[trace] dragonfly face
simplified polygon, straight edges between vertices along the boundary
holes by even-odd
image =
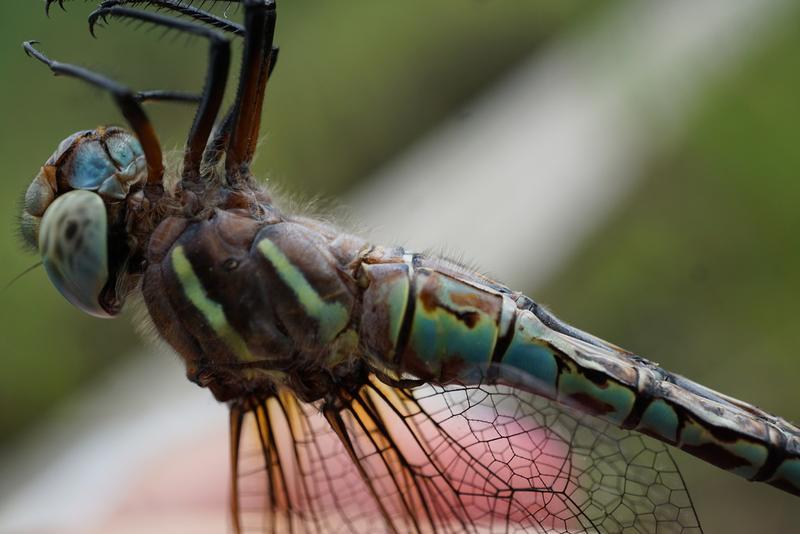
[[[244,0],[244,27],[177,1],[108,0],[89,17],[92,25],[102,17],[139,20],[204,37],[210,44],[210,66],[202,96],[194,97],[161,91],[138,93],[83,68],[50,60],[28,42],[25,50],[57,73],[79,78],[111,92],[131,127],[131,134],[113,127],[81,132],[66,139],[29,187],[22,216],[28,241],[38,246],[53,284],[76,306],[97,316],[115,316],[129,292],[139,287],[156,330],[184,359],[188,377],[231,408],[232,488],[231,509],[235,530],[244,530],[252,518],[261,530],[437,532],[698,532],[699,523],[684,483],[664,443],[676,446],[735,473],[800,495],[800,430],[785,421],[668,372],[649,361],[562,323],[532,300],[492,280],[450,262],[391,247],[375,246],[314,219],[283,213],[250,173],[264,92],[278,53],[272,45],[276,17],[274,1]],[[140,102],[150,99],[196,101],[199,108],[187,140],[181,174],[165,181],[160,144]],[[244,60],[236,101],[228,113],[218,120],[230,60],[229,40],[219,32],[245,37]],[[145,3],[185,16],[194,22],[127,6]]]
[[[128,241],[126,229],[130,227],[130,215],[139,211],[143,199],[142,186],[146,178],[147,168],[141,145],[133,135],[119,128],[100,128],[96,130],[78,132],[64,139],[36,176],[26,192],[21,219],[23,237],[30,246],[38,249],[50,280],[66,299],[83,311],[98,317],[110,317],[119,313],[126,295],[136,284],[128,271],[130,261],[137,253]]]

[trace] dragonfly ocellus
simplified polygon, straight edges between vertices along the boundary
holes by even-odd
[[[77,78],[110,92],[130,127],[106,127],[77,132],[63,140],[27,190],[21,219],[24,238],[39,251],[52,284],[76,307],[98,317],[116,317],[131,293],[140,292],[154,327],[185,362],[188,378],[231,407],[231,517],[235,530],[334,532],[700,532],[698,516],[667,446],[677,447],[731,472],[800,495],[800,430],[785,420],[704,387],[610,343],[565,324],[532,299],[455,262],[389,246],[378,246],[313,218],[286,212],[249,170],[258,139],[263,98],[279,54],[273,42],[277,13],[273,0],[241,0],[245,14],[241,25],[180,0],[105,0],[90,16],[90,29],[100,20],[137,20],[207,39],[210,52],[207,80],[200,95],[163,91],[137,92],[94,71],[49,59],[32,41],[24,44],[26,52],[58,74]],[[160,142],[142,104],[152,100],[197,102],[197,110],[177,176],[166,172]],[[231,40],[244,40],[243,65],[233,106],[221,114],[231,57]]]

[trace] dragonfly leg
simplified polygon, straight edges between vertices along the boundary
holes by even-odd
[[[213,14],[205,10],[197,8],[189,4],[184,4],[182,0],[104,0],[99,7],[106,7],[132,5],[139,5],[152,6],[174,12],[228,33],[241,37],[245,36],[246,32],[244,26]],[[279,47],[272,45],[268,73],[271,77],[278,60]],[[233,3],[241,3],[243,0],[221,0]],[[47,0],[51,3],[56,0]]]
[[[239,492],[239,456],[241,443],[242,425],[244,415],[240,407],[231,404],[230,413],[230,455],[231,491],[230,508],[233,531],[237,534],[241,533]]]
[[[388,511],[384,505],[379,492],[363,465],[354,445],[348,433],[347,427],[339,412],[336,408],[325,406],[322,412],[329,425],[339,439],[373,498],[377,504],[385,523],[391,530],[394,534],[398,533],[397,529],[394,524]]]
[[[209,65],[205,84],[198,108],[187,141],[187,146],[184,157],[183,179],[193,181],[199,179],[203,153],[222,103],[230,65],[230,41],[217,31],[200,24],[142,10],[119,6],[99,7],[89,15],[90,30],[93,34],[97,21],[108,17],[133,19],[189,33],[208,39],[210,43],[209,52]]]
[[[237,105],[233,105],[226,114],[224,118],[216,128],[216,132],[207,146],[203,159],[206,165],[215,166],[219,161],[224,153],[230,139],[232,129]],[[271,77],[277,63],[280,50],[278,46],[271,46],[270,58],[268,63],[266,80]],[[253,151],[257,140],[257,133],[254,140]]]
[[[215,15],[205,10],[193,6],[180,0],[103,0],[98,7],[99,9],[117,6],[138,6],[153,7],[173,12],[210,26],[219,30],[240,36],[245,36],[245,31],[244,27],[236,23]]]
[[[202,99],[202,95],[180,91],[159,90],[138,91],[135,96],[138,102],[148,102],[152,101],[173,102],[198,103]]]
[[[99,7],[106,7],[132,5],[145,5],[174,12],[226,32],[242,37],[246,34],[244,26],[217,16],[207,11],[182,3],[182,0],[104,0]],[[218,125],[212,139],[207,145],[203,160],[207,166],[213,167],[219,162],[229,142],[237,106],[233,106]],[[271,77],[279,57],[279,48],[269,43],[270,50],[267,71],[267,77]],[[258,77],[264,76],[262,71]],[[255,149],[253,144],[251,150]]]
[[[51,5],[57,2],[59,6],[63,11],[64,9],[63,0],[46,0],[45,7],[45,11],[48,16],[49,16],[50,12]]]
[[[246,34],[242,68],[234,107],[231,113],[230,137],[226,149],[226,172],[229,183],[235,183],[243,176],[248,176],[248,168],[254,152],[258,137],[261,113],[265,89],[271,71],[270,64],[275,56],[272,45],[276,20],[276,0],[244,0],[245,13],[244,18]],[[223,132],[226,125],[222,124]]]
[[[37,41],[28,41],[23,43],[23,48],[27,54],[45,64],[56,75],[63,75],[77,78],[107,91],[111,93],[122,113],[136,135],[142,147],[148,167],[147,184],[149,188],[154,188],[159,192],[163,190],[161,182],[164,170],[161,146],[152,124],[140,104],[137,94],[125,86],[109,78],[82,67],[52,60],[34,47]]]

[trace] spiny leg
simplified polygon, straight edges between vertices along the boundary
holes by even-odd
[[[183,3],[183,0],[104,0],[99,7],[105,7],[131,5],[142,5],[159,9],[169,10],[227,32],[239,36],[245,36],[245,28],[241,25],[222,18],[202,9],[196,8],[189,3]],[[202,160],[206,166],[213,167],[218,164],[229,142],[236,112],[236,105],[233,105],[217,125],[211,140],[207,143]],[[278,60],[279,48],[271,45],[271,51],[267,76],[271,76]],[[233,0],[229,3],[238,3]],[[53,3],[56,0],[48,0]]]
[[[251,115],[252,125],[249,136],[249,142],[244,160],[248,167],[253,158],[257,146],[260,129],[262,111],[265,95],[266,85],[272,73],[279,51],[273,44],[276,19],[276,14],[273,3],[273,11],[270,17],[269,13],[265,23],[266,39],[264,40],[263,57],[261,64],[258,70],[258,82],[257,95],[255,101],[256,106]]]
[[[244,28],[240,25],[184,3],[183,0],[105,0],[97,7],[101,8],[108,7],[145,4],[173,11],[226,32],[239,36],[244,36]],[[136,97],[139,102],[153,101],[198,103],[202,100],[202,95],[180,91],[164,90],[149,90],[136,93]],[[50,6],[59,0],[46,0],[46,9],[49,13]],[[63,10],[63,0],[58,2]]]
[[[46,0],[45,7],[45,11],[47,16],[49,16],[50,12],[50,8],[53,4],[57,2],[60,8],[63,10],[65,9],[64,7],[63,0]]]
[[[245,29],[241,25],[217,16],[209,12],[186,3],[182,0],[104,0],[98,7],[103,8],[117,6],[138,6],[153,7],[170,11],[208,25],[220,30],[226,32],[239,36],[245,36]]]
[[[147,91],[141,91],[136,93],[135,97],[138,102],[147,102],[151,101],[172,102],[199,103],[203,96],[201,95],[181,91],[161,90],[149,90]]]
[[[116,103],[133,130],[142,146],[148,168],[147,186],[148,196],[155,190],[156,197],[164,190],[161,182],[164,170],[161,147],[152,124],[140,104],[136,94],[127,87],[111,79],[82,67],[52,60],[34,47],[37,41],[28,41],[23,43],[23,47],[27,54],[45,64],[56,75],[63,75],[77,78],[107,91],[112,94]]]
[[[196,23],[128,7],[112,6],[99,8],[89,15],[90,30],[93,35],[97,21],[109,17],[134,19],[174,29],[207,38],[210,42],[209,53],[209,65],[205,84],[199,106],[189,133],[184,159],[183,180],[195,181],[199,179],[203,153],[222,103],[230,64],[230,41],[217,31]]]
[[[228,111],[222,121],[219,123],[211,140],[208,144],[203,159],[204,163],[209,166],[215,166],[221,158],[229,142],[233,125],[236,109],[235,103]],[[261,67],[267,67],[267,77],[265,81],[271,77],[277,63],[280,51],[279,47],[271,45],[271,52],[268,64]],[[256,131],[254,144],[257,140],[258,135]]]
[[[104,0],[99,7],[104,8],[143,5],[171,11],[231,34],[241,36],[245,34],[244,27],[203,10],[193,7],[190,2],[186,3],[181,0]],[[153,100],[179,102],[201,102],[204,95],[197,95],[174,91],[145,91],[137,94],[137,100],[141,102]],[[216,140],[208,145],[221,148],[211,151],[207,150],[202,159],[208,159],[208,153],[218,153],[223,150],[229,136],[225,135],[223,143],[220,142],[220,132],[231,128],[224,128],[220,125],[214,138]],[[49,9],[57,0],[47,0],[46,9],[49,14]],[[192,165],[184,165],[184,169],[193,170]],[[58,0],[58,4],[64,10],[63,1]],[[232,3],[238,3],[238,0],[223,0]],[[224,120],[222,124],[229,124],[231,120]],[[277,48],[272,57],[277,58]],[[215,158],[210,165],[217,164]],[[274,61],[270,67],[274,67]],[[191,176],[189,172],[185,175]],[[230,116],[229,112],[226,117]]]
[[[261,109],[266,85],[271,70],[269,66],[272,56],[272,48],[276,19],[276,5],[274,0],[244,0],[245,13],[244,17],[246,35],[242,66],[235,104],[232,113],[230,136],[226,151],[226,174],[229,183],[233,184],[248,174],[248,167],[252,158],[259,131]]]
[[[192,1],[185,3],[181,0],[104,0],[99,7],[125,6],[129,5],[151,7],[168,10],[238,36],[244,36],[246,32],[244,27],[191,5]],[[216,127],[216,132],[206,147],[202,160],[208,166],[216,166],[229,143],[238,107],[234,105]],[[278,59],[279,48],[272,45],[270,38],[265,44],[269,47],[268,61],[263,62],[258,72],[259,86],[258,91],[262,95],[258,100],[258,109],[254,111],[256,118],[260,118],[264,90],[267,80],[272,74]],[[250,135],[250,140],[244,160],[249,164],[255,150],[258,137],[259,121],[255,120],[255,128]],[[215,1],[225,1],[229,3],[241,3],[245,0],[211,0]]]
[[[196,8],[189,3],[185,3],[181,0],[103,0],[101,7],[132,5],[142,5],[159,9],[169,10],[197,21],[238,36],[244,36],[246,32],[243,26],[224,19],[202,9]],[[208,166],[215,166],[219,161],[229,142],[236,110],[234,105],[218,125],[212,139],[207,145],[202,161]],[[268,64],[267,78],[271,76],[278,60],[279,48],[270,44],[270,54]],[[249,159],[251,159],[259,133],[255,131],[251,142]],[[266,82],[262,72],[258,77]],[[233,0],[229,3],[239,3]]]
[[[100,8],[118,6],[136,6],[145,5],[167,10],[183,15],[221,30],[241,36],[245,33],[244,28],[240,25],[199,8],[193,6],[193,0],[104,0],[97,6]],[[53,4],[58,3],[59,7],[64,11],[64,0],[46,0],[45,8],[48,15]],[[202,0],[202,5],[208,1],[234,3],[241,3],[242,0]]]

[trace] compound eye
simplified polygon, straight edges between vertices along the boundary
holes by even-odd
[[[111,313],[100,305],[99,296],[109,278],[106,209],[100,195],[84,190],[74,190],[56,198],[44,213],[40,226],[38,243],[45,269],[52,283],[67,300],[86,313],[99,317],[112,317]]]
[[[104,181],[115,174],[117,170],[106,151],[98,140],[93,140],[82,143],[76,147],[66,168],[62,170],[72,188],[78,189],[95,190],[99,188]]]
[[[122,200],[126,198],[131,186],[145,179],[147,174],[146,160],[139,143],[133,136],[123,131],[106,129],[93,132],[89,136],[80,138],[74,141],[74,147],[59,167],[60,177],[66,181],[70,188],[95,191],[107,198]]]

